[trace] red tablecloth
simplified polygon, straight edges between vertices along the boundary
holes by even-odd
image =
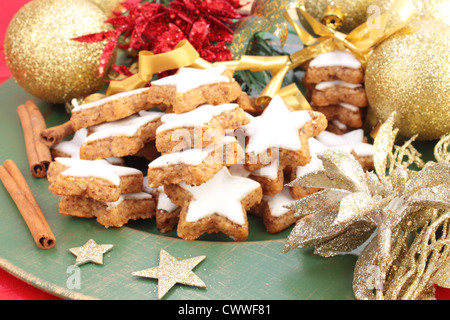
[[[59,298],[38,289],[13,276],[0,268],[0,300],[48,300],[59,299]],[[0,84],[9,79],[11,75],[6,65],[4,57],[3,48],[4,37],[8,24],[16,12],[25,4],[31,0],[16,0],[14,1],[1,1],[0,8]],[[436,287],[436,298],[440,300],[450,300],[450,290]]]

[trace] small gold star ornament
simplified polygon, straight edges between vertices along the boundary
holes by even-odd
[[[160,299],[177,283],[191,286],[202,287],[206,287],[205,283],[191,270],[207,257],[203,256],[200,256],[183,260],[178,260],[164,250],[160,250],[160,265],[156,267],[134,272],[131,274],[134,276],[158,279],[158,299]]]
[[[69,251],[77,257],[74,265],[81,265],[86,263],[91,262],[98,264],[103,264],[103,255],[112,249],[113,245],[109,244],[103,245],[99,245],[92,239],[88,240],[83,246],[69,249]]]

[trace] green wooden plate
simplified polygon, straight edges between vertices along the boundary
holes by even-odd
[[[323,258],[313,254],[312,249],[297,249],[283,254],[284,242],[291,229],[275,235],[266,232],[260,219],[249,216],[250,232],[248,240],[241,243],[235,242],[220,234],[205,236],[198,240],[188,242],[177,238],[175,232],[161,235],[153,220],[131,222],[123,228],[105,228],[92,219],[86,219],[64,216],[58,213],[58,204],[60,197],[53,194],[48,190],[48,182],[45,178],[37,179],[32,177],[29,171],[22,130],[16,110],[17,106],[32,98],[37,103],[46,119],[48,127],[62,123],[69,118],[62,105],[52,105],[41,101],[29,95],[11,79],[0,87],[0,163],[12,158],[24,174],[56,237],[56,246],[48,250],[39,249],[35,244],[26,225],[13,201],[4,187],[0,185],[0,267],[30,284],[57,296],[69,299],[118,299],[157,300],[157,280],[131,276],[133,272],[159,265],[159,253],[162,248],[176,258],[184,259],[203,255],[207,258],[193,270],[206,284],[206,288],[199,288],[176,284],[163,298],[173,300],[221,300],[225,299],[242,300],[289,300],[300,299],[329,300],[354,299],[352,288],[353,270],[357,255],[342,255],[332,258]],[[76,257],[69,252],[70,248],[81,246],[91,238],[99,244],[114,244],[113,249],[104,255],[104,265],[90,263],[79,266],[77,275],[73,268]],[[80,286],[74,286],[74,275],[79,276]]]

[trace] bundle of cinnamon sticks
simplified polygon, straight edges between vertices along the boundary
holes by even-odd
[[[19,210],[36,244],[39,248],[46,249],[52,248],[56,243],[55,237],[47,221],[26,180],[12,159],[8,159],[0,167],[0,179]],[[45,119],[37,106],[32,100],[29,100],[18,106],[17,111],[22,127],[26,151],[30,170],[33,177],[38,178],[45,177],[49,166],[52,160],[50,149],[50,145],[43,139],[41,135],[49,130],[46,127]],[[57,129],[56,133],[60,135],[61,129]],[[70,135],[70,130],[63,133],[64,134]],[[54,128],[49,133],[54,134]]]

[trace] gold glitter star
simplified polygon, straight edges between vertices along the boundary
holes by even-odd
[[[158,279],[158,299],[160,299],[177,283],[191,286],[206,287],[205,283],[191,270],[207,257],[201,256],[183,260],[177,260],[167,252],[164,250],[160,250],[160,265],[156,267],[139,271],[133,272],[132,275],[141,277]]]
[[[76,262],[75,260],[75,265],[80,265],[85,263],[92,262],[99,264],[103,264],[103,254],[111,250],[113,245],[109,244],[105,245],[99,245],[92,239],[91,239],[82,246],[69,249],[69,251],[77,257]]]

